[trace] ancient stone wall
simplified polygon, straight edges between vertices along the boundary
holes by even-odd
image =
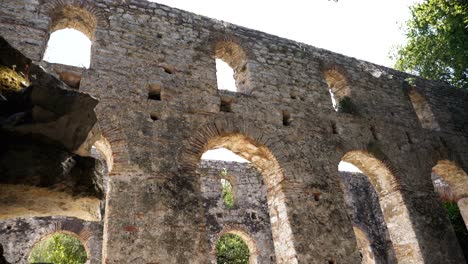
[[[226,147],[250,161],[260,172],[266,188],[276,263],[360,263],[360,258],[350,218],[347,214],[337,166],[343,156],[351,151],[366,153],[359,161],[377,181],[390,175],[378,191],[381,200],[390,199],[401,204],[383,211],[387,221],[402,220],[405,224],[402,232],[392,234],[398,263],[464,263],[464,259],[444,211],[432,187],[431,170],[438,160],[451,160],[464,170],[468,170],[468,94],[445,84],[418,78],[390,69],[303,44],[142,0],[114,1],[109,0],[81,1],[76,0],[28,1],[3,0],[0,4],[0,34],[36,62],[40,62],[51,30],[68,25],[87,32],[93,39],[91,68],[72,70],[81,73],[79,89],[100,99],[97,111],[99,128],[111,148],[113,164],[107,194],[102,258],[104,263],[206,263],[211,251],[199,174],[195,173],[202,153],[213,147]],[[234,68],[239,92],[218,91],[216,84],[215,57],[223,59]],[[328,90],[333,91],[342,103],[336,112],[333,107]],[[415,109],[425,110],[423,117],[432,117],[421,122]],[[422,98],[412,103],[410,95],[415,92]],[[391,216],[392,209],[403,212],[397,219]],[[71,13],[82,17],[83,23],[74,16],[66,18]],[[438,124],[422,127],[429,120]],[[159,97],[148,94],[159,90]]]
[[[207,160],[202,160],[199,169],[203,202],[206,212],[206,221],[207,231],[213,256],[216,242],[223,234],[233,232],[244,232],[254,243],[255,252],[251,252],[251,258],[256,258],[256,263],[276,263],[271,232],[271,227],[266,196],[267,192],[260,173],[248,163],[227,162]],[[227,179],[231,184],[233,188],[234,200],[234,208],[227,208],[223,201],[221,179]],[[225,176],[220,175],[223,170],[227,172]],[[214,257],[211,262],[216,263]]]

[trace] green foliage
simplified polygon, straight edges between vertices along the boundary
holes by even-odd
[[[37,243],[33,249],[31,254],[29,258],[29,263],[43,263],[66,264],[82,264],[86,262],[87,258],[87,254],[85,248],[79,240],[73,236],[61,233],[57,233],[48,238]]]
[[[468,5],[466,0],[425,0],[424,2],[414,5],[411,9],[412,18],[406,23],[406,37],[408,42],[406,46],[399,48],[395,55],[397,59],[395,68],[430,79],[445,81],[457,87],[461,88],[468,89]]]
[[[352,114],[353,114],[357,113],[357,109],[356,107],[349,96],[345,96],[339,101],[338,110],[340,112]]]
[[[233,190],[232,186],[229,181],[228,181],[224,179],[221,180],[222,186],[222,196],[224,203],[225,206],[229,209],[235,208],[234,207],[234,197]]]
[[[450,220],[453,227],[459,243],[464,252],[465,258],[468,258],[468,231],[465,224],[458,207],[456,202],[444,202],[444,206],[447,211]]]
[[[224,234],[218,241],[216,245],[216,255],[218,264],[247,264],[249,261],[250,254],[247,246],[243,240],[238,235],[232,234]]]

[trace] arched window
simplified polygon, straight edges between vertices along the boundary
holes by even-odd
[[[252,167],[256,169],[259,173],[261,184],[264,184],[264,191],[270,224],[274,219],[274,224],[271,224],[271,241],[262,241],[263,246],[270,244],[276,255],[272,257],[279,263],[281,262],[288,263],[298,263],[292,237],[292,230],[289,221],[287,207],[283,190],[279,187],[284,178],[282,169],[272,152],[267,147],[257,143],[256,141],[245,135],[240,133],[223,133],[223,134],[210,137],[206,141],[197,152],[186,153],[186,155],[195,154],[194,158],[224,160],[247,161],[251,162]],[[223,177],[219,176],[216,180],[202,184],[201,189],[210,192],[213,188],[210,187],[219,185],[219,180]],[[240,156],[235,159],[225,157],[221,159],[218,149],[221,150]],[[216,213],[215,217],[222,219],[227,213],[220,211]],[[271,259],[271,254],[268,252],[262,252],[267,254],[267,256],[261,255],[260,257],[264,259]],[[211,202],[211,195],[207,195],[207,204]],[[257,219],[257,216],[250,215],[251,219]],[[185,161],[190,156],[184,156]],[[253,254],[251,250],[251,259]],[[218,154],[213,155],[216,151]],[[215,173],[219,173],[218,169]]]
[[[28,259],[29,263],[85,263],[88,258],[86,250],[84,246],[79,239],[72,235],[67,234],[63,233],[56,233],[50,236],[49,236],[35,244]]]
[[[44,61],[79,67],[89,68],[91,55],[91,40],[86,35],[79,31],[71,28],[54,31],[50,36],[44,56]]]
[[[247,61],[245,53],[239,45],[230,41],[223,41],[218,43],[215,48],[216,70],[218,89],[223,90],[227,90],[237,92],[248,93],[249,91]]]
[[[417,263],[423,262],[423,256],[415,230],[411,221],[410,214],[400,190],[394,185],[397,181],[391,169],[383,162],[367,151],[350,151],[343,156],[342,161],[350,163],[357,167],[368,180],[371,185],[372,191],[375,191],[377,198],[389,236],[395,250],[396,258],[398,262]],[[405,248],[404,252],[397,250],[401,248]],[[405,229],[405,233],[400,231]]]
[[[235,234],[227,233],[220,237],[221,238],[217,241],[216,248],[216,255],[217,263],[222,264],[226,263],[230,263],[249,264],[250,253],[247,245],[244,241],[240,236]]]
[[[411,89],[408,94],[409,97],[415,112],[420,122],[420,123],[423,128],[437,131],[440,130],[440,127],[436,120],[434,115],[428,102],[427,101],[420,93],[413,89]]]
[[[324,77],[328,86],[331,99],[333,107],[335,111],[352,113],[354,111],[353,106],[350,99],[350,91],[347,80],[344,75],[340,73],[337,69],[333,68],[324,72]]]
[[[223,178],[221,180],[222,194],[223,202],[226,208],[230,208],[228,209],[234,208],[235,204],[235,200],[234,193],[232,185],[227,179]]]
[[[89,68],[91,55],[91,45],[94,38],[94,34],[97,23],[96,17],[87,10],[81,7],[70,4],[53,8],[50,12],[51,21],[50,30],[50,35],[46,50],[44,54],[44,60],[50,62],[80,67]]]
[[[368,177],[358,168],[351,163],[340,161],[338,168],[341,180],[340,184],[343,190],[347,211],[351,218],[358,248],[361,254],[363,264],[378,263],[396,263],[396,260],[393,246],[389,238],[389,234],[380,203],[375,189],[370,182]]]
[[[466,258],[468,258],[468,174],[455,163],[448,160],[441,160],[433,167],[431,176],[435,190],[438,194],[443,203],[455,232],[456,236]]]

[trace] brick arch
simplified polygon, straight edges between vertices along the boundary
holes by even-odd
[[[257,259],[259,255],[259,251],[258,250],[256,241],[255,241],[246,229],[241,226],[237,225],[232,225],[226,227],[220,232],[218,234],[215,238],[212,247],[212,256],[213,254],[216,258],[216,247],[217,243],[222,236],[228,234],[233,234],[239,236],[244,242],[247,246],[249,250],[250,255],[249,258],[249,264],[257,264]]]
[[[249,53],[247,48],[242,45],[237,39],[231,36],[222,36],[213,38],[211,41],[212,48],[215,59],[220,59],[225,62],[233,69],[235,82],[237,89],[237,91],[246,94],[250,94],[252,89],[250,68],[251,68],[249,57],[253,55]]]
[[[90,247],[89,243],[93,235],[91,231],[86,227],[79,223],[74,222],[70,223],[66,222],[65,223],[61,222],[55,222],[51,229],[47,231],[44,235],[41,235],[39,239],[35,241],[33,245],[29,251],[28,258],[38,243],[49,238],[55,234],[61,233],[62,234],[66,234],[74,237],[78,239],[81,243],[85,249],[87,256],[87,264],[92,259]]]
[[[203,153],[210,149],[223,147],[250,161],[260,172],[267,188],[267,199],[270,218],[275,219],[272,223],[273,242],[275,249],[276,259],[281,263],[297,263],[296,253],[291,226],[289,220],[285,196],[282,189],[282,183],[285,178],[283,171],[277,159],[277,154],[283,157],[282,149],[280,145],[276,147],[269,142],[269,137],[264,132],[257,129],[250,123],[239,120],[219,119],[211,123],[207,124],[194,132],[192,137],[188,141],[181,152],[179,167],[181,171],[190,175],[196,175],[196,169]]]
[[[432,110],[430,105],[426,97],[423,92],[419,88],[415,87],[410,88],[405,90],[405,91],[410,101],[416,115],[417,116],[422,128],[438,131],[440,130],[440,126],[437,121]]]
[[[368,178],[371,184],[377,193],[382,211],[398,262],[405,263],[420,263],[424,262],[421,250],[414,227],[411,221],[410,214],[405,201],[401,192],[402,188],[402,184],[397,175],[399,173],[386,157],[384,153],[374,147],[370,147],[369,150],[356,150],[347,152],[342,158],[343,161],[351,163],[363,172]]]
[[[436,176],[441,177],[448,186],[448,190],[444,190],[443,187],[439,187],[434,184],[435,193],[436,192],[443,195],[443,191],[449,191],[451,197],[457,204],[465,224],[468,229],[468,175],[465,170],[455,162],[448,160],[440,160],[432,169],[432,173]]]
[[[328,87],[332,100],[334,109],[339,111],[340,102],[346,98],[349,98],[351,95],[350,83],[348,75],[346,70],[341,66],[336,64],[326,63],[322,63],[320,68],[322,72],[323,77]]]
[[[122,130],[117,122],[111,120],[101,115],[98,118],[98,130],[100,131],[100,135],[96,139],[95,143],[101,144],[101,152],[103,152],[105,158],[108,163],[109,171],[109,176],[117,175],[126,170],[129,169],[130,162],[126,142],[126,138]]]
[[[49,30],[51,32],[69,27],[80,31],[86,35],[90,40],[94,40],[94,33],[97,27],[107,27],[108,23],[107,19],[103,12],[91,1],[87,0],[54,0],[50,1],[44,1],[41,7],[41,12],[45,13],[51,18],[51,22]]]
[[[361,228],[355,225],[353,225],[353,229],[356,239],[358,247],[361,252],[362,260],[362,264],[374,264],[376,263],[374,253],[372,248],[370,242],[369,238],[366,232]]]

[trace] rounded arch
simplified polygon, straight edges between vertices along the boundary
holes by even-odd
[[[344,109],[340,109],[345,101],[343,100],[350,100],[351,90],[349,86],[349,83],[346,72],[340,66],[335,65],[328,67],[324,68],[323,72],[323,76],[328,86],[332,102],[333,107],[337,112]]]
[[[241,227],[235,226],[237,227],[227,227],[222,230],[216,237],[212,247],[212,254],[216,256],[216,245],[217,243],[221,237],[227,234],[233,234],[239,236],[247,246],[249,250],[250,255],[249,258],[249,264],[257,264],[258,261],[257,261],[259,254],[256,241]]]
[[[412,88],[407,91],[409,99],[418,118],[422,128],[438,131],[441,129],[432,111],[431,107],[429,103],[422,93],[415,88]]]
[[[235,84],[237,91],[245,94],[249,94],[251,90],[250,77],[247,55],[244,48],[240,45],[234,39],[226,38],[215,41],[214,48],[214,54],[216,59],[220,59],[226,63],[233,69],[234,75]]]
[[[444,179],[450,187],[450,188],[453,193],[455,201],[464,198],[468,198],[468,175],[459,165],[452,161],[448,160],[439,160],[436,165],[432,168],[432,172]]]
[[[367,234],[359,227],[354,225],[353,228],[354,234],[355,234],[358,247],[360,250],[362,258],[362,264],[374,264],[376,263],[374,253],[370,243],[370,241]]]
[[[432,169],[432,173],[442,178],[446,184],[448,184],[451,198],[456,202],[458,206],[463,219],[467,228],[468,228],[468,174],[456,163],[452,161],[448,160],[439,160],[436,165]],[[435,191],[441,194],[439,189],[437,185],[435,185]],[[442,191],[446,189],[442,187]]]
[[[407,263],[415,263],[424,262],[420,246],[412,223],[410,217],[409,211],[403,198],[401,191],[401,185],[395,174],[396,170],[390,166],[387,162],[378,158],[373,154],[367,151],[358,150],[348,152],[343,156],[342,160],[352,164],[362,171],[368,178],[371,184],[376,191],[382,211],[398,262]]]
[[[37,245],[42,242],[49,239],[53,236],[59,234],[64,234],[76,238],[81,244],[83,246],[86,253],[86,262],[84,263],[89,263],[89,262],[91,258],[91,251],[89,247],[88,243],[90,236],[74,233],[76,232],[65,229],[57,229],[42,236],[34,242],[33,246],[29,249],[28,258],[28,260],[31,256]]]
[[[49,32],[53,32],[62,29],[69,28],[73,28],[85,34],[90,40],[94,40],[94,34],[97,26],[105,27],[108,23],[104,14],[92,1],[84,0],[52,0],[43,4],[42,11],[51,18],[51,23],[49,27]]]
[[[282,189],[281,182],[285,179],[283,171],[278,161],[269,147],[267,147],[268,137],[258,130],[247,124],[224,119],[207,125],[195,132],[193,137],[188,141],[182,151],[179,165],[179,169],[190,174],[196,175],[196,169],[203,153],[210,149],[219,148],[226,148],[245,159],[251,162],[260,172],[267,188],[267,198],[269,214],[272,221],[272,232],[276,258],[278,262],[291,263],[297,263],[296,252],[293,241],[293,236],[288,214],[285,196]]]

